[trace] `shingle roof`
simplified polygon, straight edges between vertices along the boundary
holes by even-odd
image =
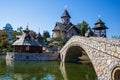
[[[70,22],[67,24],[66,25],[65,29],[67,30],[72,26],[74,25]]]
[[[20,39],[16,41],[11,45],[22,45],[35,46],[40,46],[40,45],[37,41],[32,38],[27,40],[26,38],[25,40],[25,34],[23,34],[20,38]]]
[[[57,22],[56,21],[55,29],[54,27],[53,31],[66,31],[65,27],[67,27],[61,23]]]
[[[105,25],[105,23],[99,18],[95,24],[93,28],[94,29],[108,29]]]
[[[95,24],[104,24],[104,22],[99,18]]]
[[[35,46],[42,46],[38,43],[40,42],[38,42],[28,33],[27,35],[26,31],[30,31],[28,29],[24,30],[24,32],[22,36],[16,41],[11,45],[22,45]]]
[[[67,17],[71,18],[71,17],[66,9],[65,10],[62,15],[61,18]]]
[[[56,22],[55,29],[54,27],[53,31],[64,31],[68,32],[73,28],[79,33],[81,31],[70,22],[67,24],[66,25],[59,22]]]
[[[80,33],[80,30],[75,26],[73,25],[71,26],[65,31],[68,32],[72,29],[74,28],[77,32],[78,33]]]

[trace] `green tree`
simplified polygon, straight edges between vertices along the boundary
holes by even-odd
[[[7,39],[5,39],[1,41],[1,46],[4,48],[8,48],[6,47],[10,44],[9,43]]]
[[[10,35],[13,40],[15,41],[16,39],[17,34],[18,35],[22,35],[22,32],[19,32],[15,31]]]
[[[44,31],[42,37],[44,38],[42,39],[50,38],[50,35],[48,31]]]
[[[7,32],[4,30],[0,30],[0,42],[8,37]]]
[[[57,37],[57,38],[62,39],[63,37],[63,33],[62,32],[58,32],[56,33]]]
[[[85,36],[85,34],[88,28],[88,23],[86,21],[82,21],[82,23],[78,23],[77,26],[81,31],[80,30],[80,35],[83,36]]]
[[[18,32],[22,32],[23,29],[22,26],[18,27],[17,30]]]
[[[0,51],[4,52],[5,53],[8,51],[13,51],[12,43],[9,43],[8,38],[7,32],[4,30],[0,30]],[[13,31],[12,35],[14,33]]]
[[[118,36],[112,36],[113,39],[120,39],[120,35]]]

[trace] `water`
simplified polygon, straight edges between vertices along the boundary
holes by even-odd
[[[90,63],[86,64],[69,63],[62,63],[55,61],[5,61],[5,56],[0,56],[0,80],[95,80],[96,76],[96,74],[91,64]]]

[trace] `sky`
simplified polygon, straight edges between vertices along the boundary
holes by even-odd
[[[75,25],[82,22],[83,20],[87,22],[91,28],[95,25],[93,24],[98,20],[98,16],[99,14],[101,19],[109,29],[107,31],[107,35],[110,39],[111,36],[117,35],[116,36],[120,35],[120,0],[0,0],[0,29],[4,29],[2,28],[7,24],[5,23],[10,23],[15,31],[19,26],[22,26],[24,30],[28,24],[30,30],[33,30],[37,32],[37,34],[40,30],[41,34],[46,30],[49,31],[52,36],[52,30],[55,26],[56,22],[61,22],[61,16],[65,9],[65,6],[68,6],[66,7],[71,17],[71,22]]]

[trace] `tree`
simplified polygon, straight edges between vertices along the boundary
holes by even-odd
[[[22,35],[22,32],[19,32],[15,31],[10,35],[13,40],[15,41],[16,39],[17,34],[18,35]]]
[[[10,23],[7,23],[5,27],[3,27],[3,30],[6,30],[9,36],[10,33],[11,35],[13,31],[13,28]]]
[[[112,36],[113,39],[120,39],[120,35],[118,36]]]
[[[42,37],[44,38],[42,39],[50,38],[50,35],[48,31],[44,31]]]
[[[63,39],[63,33],[61,32],[57,32],[56,34],[58,39]]]
[[[7,36],[8,38],[7,32],[4,30],[0,30],[0,46],[2,47],[6,47],[8,43]]]
[[[17,30],[18,32],[22,32],[23,29],[22,26],[18,27]]]
[[[7,39],[3,39],[5,40],[2,40],[1,45],[2,47],[7,48],[7,47],[9,44],[9,43]]]
[[[78,23],[77,26],[81,31],[80,34],[81,36],[85,36],[85,34],[88,28],[88,23],[86,21],[82,21],[82,23]]]
[[[9,51],[13,51],[13,48],[11,43],[9,43],[8,39],[8,35],[6,30],[0,30],[0,51],[7,53],[5,52]],[[14,33],[13,31],[12,35]]]
[[[6,30],[0,30],[0,42],[5,39],[7,39],[8,35]]]

